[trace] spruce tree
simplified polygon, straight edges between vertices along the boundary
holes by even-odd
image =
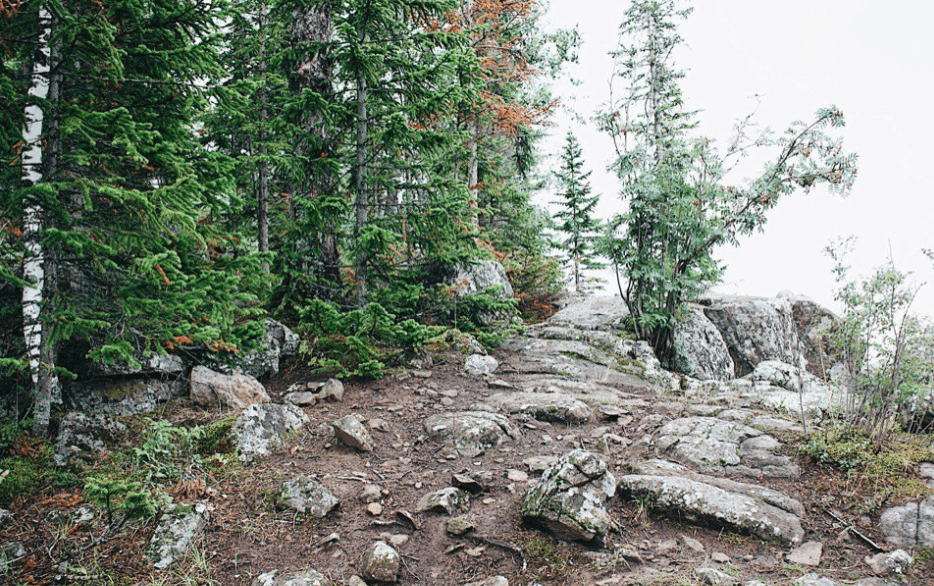
[[[600,224],[594,216],[595,209],[599,201],[599,195],[592,196],[589,178],[592,172],[583,170],[582,150],[573,132],[568,132],[561,156],[561,166],[555,177],[558,183],[558,194],[562,199],[557,202],[562,208],[554,215],[559,222],[557,228],[566,235],[562,242],[567,263],[571,265],[576,292],[581,292],[582,271],[601,268],[601,264],[595,259],[595,243]]]

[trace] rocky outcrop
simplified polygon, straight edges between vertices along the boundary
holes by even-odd
[[[186,382],[183,372],[169,377],[136,377],[132,376],[112,378],[100,378],[71,381],[64,384],[63,395],[63,403],[66,408],[87,413],[99,413],[117,416],[128,416],[151,411],[166,402],[184,394]]]
[[[511,438],[519,438],[519,432],[507,418],[498,414],[481,411],[467,411],[454,413],[443,413],[430,416],[424,421],[424,427],[429,437],[446,445],[454,454],[467,457],[473,457],[481,454],[489,448],[497,446]]]
[[[193,403],[202,407],[212,409],[243,409],[253,404],[267,403],[271,400],[263,385],[250,376],[240,374],[234,375],[225,375],[214,371],[204,366],[197,366],[192,370],[190,385],[190,397]]]
[[[54,465],[60,467],[73,466],[83,462],[89,462],[105,451],[108,445],[113,445],[128,432],[126,426],[119,422],[101,414],[91,415],[78,412],[72,412],[65,415],[60,423],[58,435],[52,460]]]
[[[699,380],[728,380],[734,377],[735,367],[728,348],[719,330],[706,316],[699,306],[689,305],[683,318],[677,324],[674,331],[674,353],[672,365],[676,371]]]
[[[803,365],[804,361],[790,303],[783,299],[722,297],[711,299],[704,312],[720,332],[734,361],[736,376],[743,376],[752,372],[756,365],[765,360],[776,360],[795,365]]]
[[[272,448],[280,443],[290,434],[300,429],[309,422],[308,416],[299,408],[292,405],[267,404],[252,405],[244,410],[235,422],[231,430],[233,442],[239,457],[243,462],[250,462],[259,457],[269,455]]]
[[[661,453],[669,453],[710,471],[720,471],[725,470],[747,476],[758,476],[784,478],[794,478],[800,475],[800,468],[786,456],[777,453],[781,445],[775,438],[749,426],[733,421],[727,421],[712,417],[690,417],[671,421],[659,429],[654,441],[655,446]]]
[[[626,475],[619,480],[620,491],[627,497],[648,503],[652,508],[673,514],[676,518],[716,527],[724,527],[740,532],[754,534],[764,539],[796,544],[800,543],[804,534],[799,518],[794,514],[765,503],[757,498],[744,494],[729,491],[691,479],[669,476]]]
[[[780,406],[796,411],[802,408],[806,410],[825,408],[831,404],[835,398],[840,399],[840,392],[834,387],[826,383],[803,368],[777,361],[768,360],[758,363],[752,372],[744,378],[755,383],[764,383],[787,391],[782,398],[780,393],[772,392],[771,400],[774,406]]]
[[[188,506],[172,505],[163,513],[162,518],[150,541],[148,555],[153,562],[154,567],[160,570],[164,570],[171,566],[174,562],[183,557],[196,542],[209,519],[209,514],[207,508],[204,504],[197,504],[192,507]]]
[[[494,408],[513,414],[520,413],[528,415],[538,420],[574,424],[579,424],[589,421],[593,416],[593,411],[585,402],[563,393],[514,392],[512,393],[498,393],[491,396],[486,400],[487,404]]]
[[[793,318],[808,372],[823,380],[829,380],[836,364],[840,361],[838,354],[834,349],[833,336],[841,321],[832,311],[805,297],[783,294],[779,295],[787,299],[791,306]]]
[[[925,547],[929,548],[934,547],[934,495],[918,503],[909,503],[902,506],[890,508],[883,512],[880,519],[880,527],[888,543],[897,547],[906,548]]]
[[[526,493],[520,509],[523,520],[526,524],[541,528],[564,540],[601,543],[612,524],[612,519],[605,507],[607,502],[616,493],[616,480],[603,460],[586,450],[575,450],[563,456],[551,467],[545,471],[537,483]]]

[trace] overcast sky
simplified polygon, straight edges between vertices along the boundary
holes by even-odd
[[[821,252],[832,239],[853,235],[859,238],[853,260],[854,274],[865,274],[885,261],[891,249],[897,267],[914,272],[915,281],[930,283],[922,289],[915,308],[934,316],[934,268],[920,250],[934,247],[934,111],[934,36],[928,31],[934,19],[934,3],[908,0],[705,0],[694,2],[694,12],[680,30],[686,44],[676,58],[678,66],[688,71],[682,85],[688,108],[700,110],[700,132],[725,145],[735,120],[757,108],[759,123],[781,133],[792,120],[810,120],[818,108],[834,103],[844,111],[847,125],[843,132],[846,149],[859,154],[859,174],[854,190],[846,200],[820,191],[788,197],[770,215],[764,233],[743,239],[739,249],[721,248],[717,254],[728,266],[722,291],[771,296],[785,289],[833,306],[832,262]],[[580,53],[580,64],[570,72],[584,83],[577,88],[563,82],[556,90],[563,100],[588,118],[607,98],[612,62],[607,53],[617,45],[618,26],[629,3],[624,0],[552,0],[546,21],[551,27],[578,24],[584,44]],[[583,126],[561,114],[552,130],[552,144],[559,145],[569,128],[573,128],[583,146],[595,193],[603,193],[601,213],[605,218],[620,209],[615,179],[604,171],[613,154],[611,143],[590,124]]]

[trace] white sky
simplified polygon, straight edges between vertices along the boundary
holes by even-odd
[[[934,268],[920,250],[934,247],[934,149],[934,38],[929,29],[934,17],[934,2],[911,0],[695,0],[693,14],[680,29],[686,45],[676,58],[679,67],[688,71],[682,85],[688,109],[699,109],[700,132],[725,145],[735,120],[754,110],[759,95],[758,122],[780,133],[794,119],[810,120],[817,109],[833,103],[843,110],[848,125],[843,130],[845,149],[859,154],[859,175],[853,192],[845,199],[819,191],[787,197],[771,214],[764,233],[742,239],[740,249],[720,248],[717,255],[729,265],[721,291],[770,296],[787,289],[833,307],[831,261],[822,251],[832,239],[854,235],[859,239],[852,261],[855,276],[883,263],[891,250],[897,267],[913,272],[916,283],[929,282],[920,292],[914,309],[934,316]],[[570,71],[583,85],[560,84],[554,90],[568,104],[588,118],[607,98],[612,62],[607,53],[616,46],[618,26],[629,3],[624,0],[552,0],[545,26],[568,27],[578,22],[583,42],[579,65]],[[620,208],[615,179],[604,171],[613,154],[610,140],[589,124],[585,125],[560,115],[551,133],[554,153],[571,127],[581,140],[595,193],[602,193],[601,214],[606,218]]]

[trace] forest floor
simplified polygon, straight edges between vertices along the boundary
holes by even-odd
[[[609,509],[618,526],[603,549],[561,542],[535,529],[523,527],[517,506],[537,476],[531,458],[564,454],[575,447],[599,452],[617,478],[628,472],[631,455],[625,442],[600,453],[595,440],[609,430],[632,441],[657,427],[659,413],[667,419],[686,415],[677,397],[662,404],[646,391],[644,406],[631,409],[631,418],[612,415],[572,426],[529,419],[518,420],[523,436],[475,457],[452,459],[426,437],[424,418],[441,411],[466,411],[495,391],[492,375],[469,375],[462,371],[464,355],[440,352],[431,370],[402,372],[377,381],[345,381],[344,399],[304,408],[312,422],[268,457],[250,466],[205,467],[193,462],[171,489],[175,502],[206,504],[211,514],[201,541],[190,557],[166,572],[155,571],[144,553],[157,521],[120,523],[98,511],[91,521],[75,522],[76,512],[88,498],[80,487],[44,490],[17,498],[9,507],[15,519],[0,530],[0,542],[23,544],[22,555],[0,567],[0,584],[248,585],[260,574],[274,570],[284,573],[314,567],[340,586],[358,572],[363,552],[377,540],[395,543],[403,559],[400,585],[458,586],[500,575],[516,586],[700,585],[695,569],[713,564],[746,583],[757,579],[767,586],[788,586],[805,573],[817,572],[842,585],[870,575],[863,558],[878,553],[869,542],[884,542],[876,530],[880,507],[874,486],[799,455],[800,437],[784,435],[785,452],[803,468],[800,478],[769,483],[804,504],[805,541],[821,541],[824,550],[818,568],[807,568],[784,560],[791,547],[715,528],[699,526],[651,511],[638,502],[613,499]],[[429,512],[414,514],[416,503],[425,492],[450,486],[455,473],[491,478],[461,516],[477,528],[459,538],[446,533],[447,515]],[[302,474],[315,477],[340,499],[340,505],[322,520],[276,508],[275,496],[281,483]],[[331,422],[347,414],[359,414],[374,430],[375,450],[366,454],[332,442]],[[228,418],[231,413],[210,413],[180,398],[167,404],[157,415],[183,428]],[[291,385],[316,380],[303,366],[294,363],[265,385],[276,403]],[[915,552],[916,564],[898,584],[934,584],[934,561],[929,552]],[[516,357],[505,351],[496,353],[501,363],[494,384],[517,382]],[[380,488],[379,507],[360,499],[368,484]],[[132,430],[142,429],[141,417],[126,421]]]

